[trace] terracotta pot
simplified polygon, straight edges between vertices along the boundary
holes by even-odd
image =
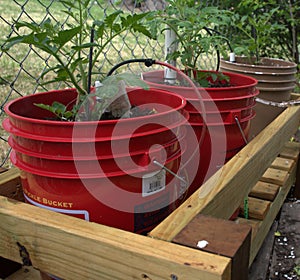
[[[297,66],[295,63],[278,59],[266,58],[261,58],[261,64],[255,64],[255,58],[250,58],[237,56],[235,62],[230,62],[221,58],[220,69],[222,71],[226,71],[243,74],[254,78],[258,80],[257,88],[259,89],[260,93],[258,97],[266,100],[278,102],[290,100],[291,94],[295,87],[295,82],[296,80],[295,75],[297,71]],[[250,137],[254,137],[278,116],[284,109],[258,103],[255,108],[256,116],[252,122],[251,122]]]

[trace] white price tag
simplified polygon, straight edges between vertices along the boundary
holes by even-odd
[[[166,171],[164,170],[160,170],[160,171],[147,174],[143,176],[142,185],[142,197],[146,197],[147,196],[152,195],[165,189],[166,185]]]

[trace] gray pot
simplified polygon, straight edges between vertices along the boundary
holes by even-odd
[[[241,57],[237,56],[236,58],[236,62],[232,62],[222,59],[220,65],[220,70],[223,71],[239,73],[250,76],[258,80],[257,88],[259,89],[260,93],[258,97],[266,100],[278,102],[290,100],[291,94],[295,87],[295,83],[296,79],[295,75],[297,71],[297,66],[295,63],[278,59],[268,58],[262,58],[260,64],[255,64],[254,58]],[[250,135],[255,136],[277,117],[283,110],[282,108],[275,107],[258,103],[255,108],[256,116],[252,122],[251,125]]]

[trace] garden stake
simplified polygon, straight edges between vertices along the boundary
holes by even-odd
[[[245,219],[249,219],[249,211],[248,202],[248,198],[247,196],[244,200],[244,215]]]

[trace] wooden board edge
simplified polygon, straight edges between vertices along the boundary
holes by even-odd
[[[215,217],[228,219],[231,215],[239,206],[243,198],[247,196],[251,189],[264,172],[267,169],[294,132],[298,128],[300,116],[300,108],[291,107],[286,110],[278,117],[257,136],[251,141],[235,156],[218,171],[178,208],[161,223],[156,228],[151,231],[149,235],[154,238],[170,241],[199,213],[210,215]]]
[[[280,189],[274,201],[271,203],[270,208],[264,220],[260,223],[255,235],[252,240],[250,254],[250,260],[249,265],[251,265],[255,258],[268,232],[272,225],[272,224],[278,213],[291,188],[291,187],[295,181],[296,173],[296,166],[294,166],[293,170],[292,170],[288,179],[284,185]]]
[[[171,279],[172,274],[180,279],[194,279],[198,278],[212,280],[219,279],[230,279],[231,269],[231,259],[189,248],[171,243],[89,222],[65,215],[53,212],[0,196],[0,255],[4,257],[21,263],[20,248],[23,253],[23,258],[28,253],[33,266],[41,270],[63,278],[74,279]]]

